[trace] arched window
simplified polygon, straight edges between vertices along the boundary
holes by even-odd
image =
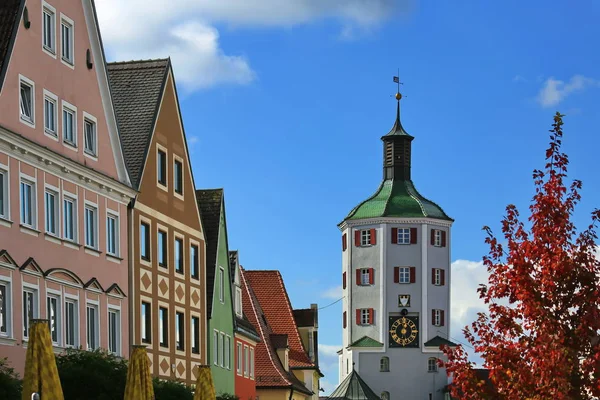
[[[389,372],[389,358],[387,357],[382,357],[380,361],[380,372]]]
[[[428,372],[438,372],[438,359],[434,357],[432,357],[428,359]]]
[[[381,400],[390,400],[390,396],[389,392],[385,391],[381,393]]]

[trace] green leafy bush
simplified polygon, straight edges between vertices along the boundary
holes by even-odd
[[[13,368],[9,367],[7,358],[2,358],[0,361],[0,399],[20,399],[22,391],[22,382],[18,375]]]
[[[179,382],[172,380],[159,380],[158,378],[154,378],[153,381],[154,392],[156,400],[193,400],[193,393],[191,389],[185,385]]]
[[[224,394],[219,394],[216,398],[216,400],[239,400],[239,397],[233,394],[223,393]]]

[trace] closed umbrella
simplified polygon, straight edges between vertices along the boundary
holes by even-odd
[[[34,319],[30,321],[29,338],[26,356],[25,372],[23,381],[22,400],[30,400],[33,393],[38,393],[41,399],[46,400],[64,400],[62,389],[59,377],[49,331],[48,326],[48,320]]]
[[[213,382],[212,377],[210,366],[206,365],[199,365],[198,375],[197,379],[195,392],[194,396],[194,400],[216,400],[216,394]]]
[[[146,351],[146,347],[142,345],[135,345],[129,361],[124,400],[154,400],[154,393],[148,358]]]

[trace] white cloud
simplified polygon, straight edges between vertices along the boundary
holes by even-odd
[[[520,75],[517,75],[513,77],[513,82],[528,82],[528,80],[524,77]]]
[[[567,82],[551,77],[545,80],[542,87],[539,92],[537,98],[538,103],[543,107],[549,107],[557,105],[568,96],[573,93],[581,91],[589,87],[600,87],[600,81],[580,75],[575,75]]]
[[[247,84],[256,79],[257,75],[245,55],[230,55],[223,50],[215,24],[226,24],[233,27],[248,28],[266,27],[275,28],[285,28],[300,24],[305,24],[321,19],[334,19],[344,27],[344,32],[354,32],[354,27],[365,29],[376,26],[378,22],[391,17],[398,11],[408,11],[414,0],[292,0],[171,0],[168,4],[158,0],[97,0],[96,4],[103,38],[110,60],[144,59],[171,56],[178,82],[183,83],[186,90],[194,90],[226,83]]]
[[[343,345],[335,345],[319,344],[319,367],[326,377],[326,379],[321,379],[320,382],[321,387],[325,390],[325,394],[327,395],[337,387],[339,370],[339,360],[337,351],[341,349]]]
[[[343,290],[341,285],[337,285],[339,286],[332,287],[328,289],[321,293],[321,297],[326,298],[337,300],[341,298],[343,295]]]

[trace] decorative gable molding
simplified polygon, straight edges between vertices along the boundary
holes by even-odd
[[[123,298],[127,297],[123,291],[118,285],[119,284],[114,283],[104,292],[109,296],[122,299]]]
[[[14,260],[6,250],[0,250],[0,267],[4,267],[13,270],[18,269],[18,266]]]
[[[99,282],[95,277],[92,277],[88,282],[83,285],[84,289],[86,289],[90,291],[99,293],[100,294],[105,292],[103,288]]]
[[[32,275],[40,277],[44,277],[44,272],[35,260],[31,257],[30,256],[23,264],[19,269],[21,272]]]
[[[83,282],[76,274],[71,271],[61,268],[53,268],[46,271],[45,276],[48,281],[52,281],[57,283],[76,288],[83,288]]]
[[[340,232],[350,228],[360,226],[384,224],[396,224],[400,225],[404,224],[409,225],[417,225],[426,224],[433,226],[445,227],[450,228],[454,222],[431,218],[368,218],[370,219],[365,219],[345,221],[339,225]]]

